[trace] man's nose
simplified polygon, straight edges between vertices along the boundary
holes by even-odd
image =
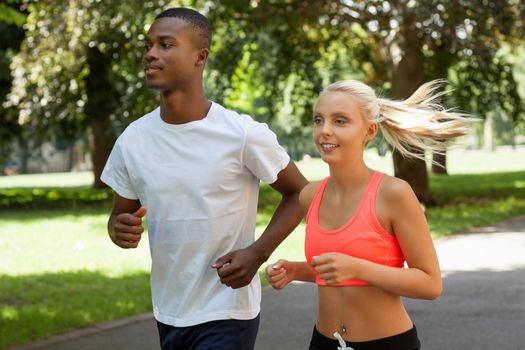
[[[146,61],[150,61],[158,59],[159,57],[158,52],[159,54],[159,52],[155,45],[152,45],[150,48],[145,51],[144,56],[144,60]]]

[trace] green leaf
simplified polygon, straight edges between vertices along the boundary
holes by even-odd
[[[26,18],[26,16],[12,8],[0,3],[0,21],[3,21],[9,24],[15,24],[15,25],[20,27],[25,22]],[[7,1],[10,2],[12,1]]]

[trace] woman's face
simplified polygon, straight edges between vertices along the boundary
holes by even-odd
[[[337,91],[327,91],[320,95],[314,108],[314,117],[313,138],[316,146],[323,160],[329,163],[346,162],[357,157],[361,158],[367,142],[373,137],[377,128],[374,124],[369,123],[364,117],[357,102],[349,93]]]

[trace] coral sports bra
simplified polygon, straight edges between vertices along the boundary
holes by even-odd
[[[318,220],[320,206],[325,189],[330,177],[324,179],[319,186],[310,205],[306,218],[305,253],[307,261],[311,265],[312,258],[328,252],[338,252],[387,266],[398,267],[404,267],[404,257],[397,240],[380,225],[375,212],[375,202],[378,186],[384,174],[379,172],[374,172],[363,194],[355,214],[344,226],[334,230],[328,230],[321,227]],[[366,282],[356,279],[351,279],[333,286],[361,286],[370,285]],[[316,277],[316,284],[321,285],[326,285],[325,280]]]

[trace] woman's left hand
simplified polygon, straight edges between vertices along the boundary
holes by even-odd
[[[325,253],[312,259],[312,266],[318,274],[318,278],[325,280],[326,284],[338,284],[342,282],[356,277],[356,267],[357,258],[341,253]]]

